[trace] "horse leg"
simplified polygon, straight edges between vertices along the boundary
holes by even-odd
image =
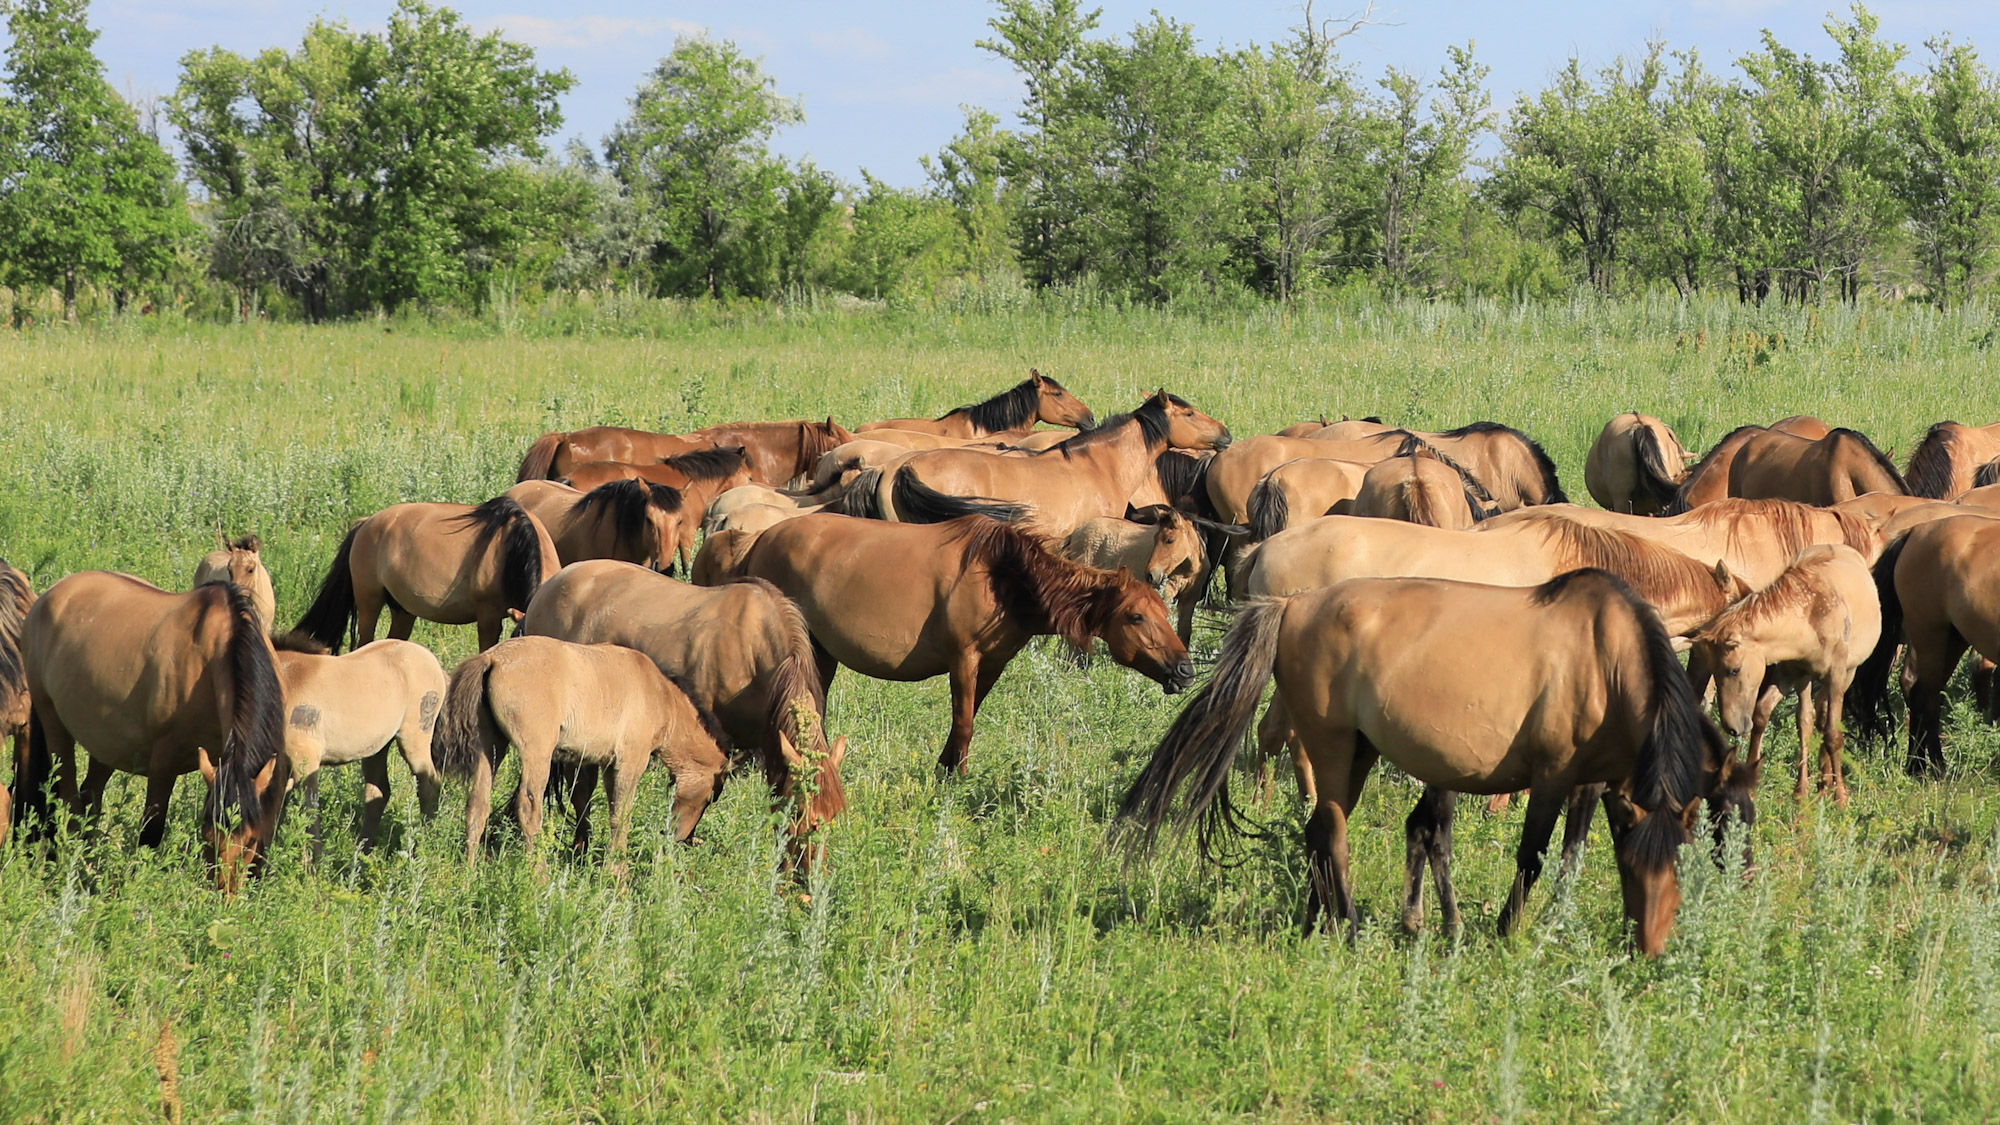
[[[1517,872],[1509,897],[1500,914],[1499,933],[1503,936],[1510,934],[1543,867],[1544,854],[1552,837],[1556,821],[1571,788],[1545,781],[1531,789],[1522,835],[1517,850]]]
[[[614,761],[604,767],[609,826],[606,851],[607,866],[613,864],[626,849],[632,812],[632,806],[639,779],[645,766],[645,758],[641,756],[629,766]]]
[[[1406,861],[1403,927],[1410,934],[1421,932],[1423,921],[1423,878],[1427,864],[1436,875],[1441,912],[1447,936],[1455,936],[1458,926],[1457,907],[1449,876],[1450,831],[1457,798],[1456,792],[1427,785],[1405,822]]]
[[[490,614],[483,606],[477,618],[476,624],[478,639],[478,651],[483,652],[493,647],[499,643],[506,618],[505,614]]]
[[[1461,915],[1451,874],[1451,864],[1453,841],[1452,833],[1458,796],[1454,791],[1442,790],[1431,840],[1429,859],[1440,907],[1443,932],[1447,938],[1456,939],[1461,931]]]
[[[296,784],[302,791],[302,810],[309,816],[308,831],[310,839],[309,864],[317,867],[323,858],[323,847],[320,790],[320,771],[316,768]]]
[[[1512,793],[1498,793],[1489,797],[1485,810],[1489,815],[1496,815],[1504,812],[1510,807],[1513,795]]]
[[[477,753],[473,764],[466,808],[466,859],[468,866],[476,863],[487,822],[491,811],[491,796],[495,764],[483,753]]]
[[[365,852],[372,849],[382,815],[391,795],[388,761],[388,751],[386,746],[361,761],[364,785],[363,789],[362,818],[359,840],[360,849]]]
[[[1602,783],[1578,786],[1572,791],[1564,820],[1564,831],[1559,870],[1565,874],[1573,873],[1579,863],[1583,846],[1587,841],[1598,802],[1607,787]]]
[[[400,608],[391,608],[390,612],[389,639],[408,640],[413,630],[416,619],[414,615]]]
[[[1176,600],[1177,621],[1176,631],[1184,646],[1191,644],[1193,625],[1200,598],[1198,587],[1202,584],[1198,576],[1196,581],[1190,583],[1188,590],[1183,592]]]
[[[1995,696],[1996,663],[1981,656],[1976,659],[1971,675],[1975,699],[1982,718],[1990,723],[2000,719],[2000,699]]]
[[[979,654],[976,649],[967,649],[953,666],[949,674],[953,713],[950,735],[939,757],[939,769],[961,775],[965,772],[965,762],[973,734],[973,727],[977,708],[978,686],[981,672]]]
[[[590,807],[598,784],[599,769],[597,765],[586,763],[577,768],[573,782],[569,787],[571,807],[575,822],[575,828],[571,846],[573,854],[579,858],[587,854],[591,832],[589,820]],[[607,800],[611,800],[615,784],[615,777],[607,777]]]
[[[177,777],[171,763],[180,747],[171,744],[161,743],[154,746],[150,759],[146,794],[142,814],[139,840],[142,845],[155,848],[160,847],[166,828],[166,819]]]
[[[386,603],[385,592],[379,588],[364,589],[357,585],[355,592],[354,647],[358,648],[370,643],[375,639],[375,631]]]
[[[1795,798],[1802,799],[1806,797],[1808,790],[1809,763],[1813,756],[1810,748],[1816,710],[1812,684],[1808,683],[1799,690],[1797,722],[1799,745],[1799,758],[1798,777],[1795,789]]]
[[[544,799],[552,762],[554,746],[540,743],[531,748],[521,747],[521,781],[516,791],[515,802],[517,816],[524,839],[524,847],[531,856],[536,854],[534,848],[543,824]],[[541,862],[537,859],[538,871]]]
[[[89,838],[94,841],[102,835],[103,819],[102,815],[103,795],[106,786],[115,771],[112,767],[94,758],[90,758],[79,792],[79,802]]]
[[[1345,923],[1350,944],[1358,938],[1359,918],[1350,877],[1347,820],[1378,752],[1352,728],[1335,735],[1313,755],[1312,772],[1319,785],[1318,805],[1304,829],[1312,889],[1308,902],[1304,934],[1312,935],[1322,902]]]
[[[1836,805],[1845,808],[1848,802],[1848,793],[1844,781],[1843,755],[1844,747],[1844,731],[1842,725],[1843,698],[1849,678],[1836,671],[1822,687],[1819,696],[1821,747],[1819,758],[1819,787],[1821,791],[1832,788]]]
[[[1317,790],[1310,761],[1284,707],[1282,696],[1275,694],[1257,728],[1259,769],[1262,779],[1260,796],[1267,801],[1272,795],[1270,764],[1277,755],[1277,748],[1283,744],[1291,749],[1300,796],[1309,807],[1317,803]]]
[[[415,716],[406,715],[397,737],[399,749],[415,780],[421,817],[427,823],[435,816],[441,796],[442,779],[435,766],[432,756],[433,736],[441,701],[434,693],[426,693]]]
[[[1767,682],[1753,706],[1751,731],[1746,752],[1746,761],[1754,766],[1761,763],[1763,742],[1771,718],[1783,696],[1782,690],[1774,683]]]
[[[1906,658],[1906,700],[1909,717],[1909,734],[1907,768],[1911,775],[1942,774],[1945,767],[1941,736],[1941,706],[1944,686],[1967,648],[1964,640],[1947,627],[1942,637],[1931,638],[1935,643],[1921,646],[1912,639]]]
[[[830,692],[833,680],[839,668],[839,664],[832,654],[822,646],[815,637],[812,641],[812,648],[816,665],[823,691]]]

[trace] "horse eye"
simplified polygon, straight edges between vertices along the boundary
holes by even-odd
[[[1133,613],[1128,616],[1128,621],[1133,624],[1143,624],[1146,619],[1144,613]]]

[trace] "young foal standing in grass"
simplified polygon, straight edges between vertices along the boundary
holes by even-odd
[[[436,751],[442,770],[471,783],[466,812],[468,863],[476,862],[490,808],[494,772],[511,744],[521,754],[522,780],[515,797],[517,817],[530,852],[542,826],[544,798],[553,762],[558,759],[604,770],[610,823],[606,860],[615,863],[625,848],[638,784],[650,758],[667,765],[674,784],[674,838],[689,843],[703,813],[720,793],[729,767],[724,734],[715,717],[694,701],[685,682],[673,682],[644,653],[612,644],[580,645],[540,636],[518,636],[464,662],[452,674]],[[590,786],[576,788],[577,851],[587,845]]]
[[[271,576],[261,561],[261,543],[259,537],[253,534],[230,540],[218,533],[218,547],[203,558],[196,567],[191,585],[197,587],[216,580],[232,582],[246,591],[267,631],[272,630],[275,619],[275,597]]]
[[[1716,794],[1730,764],[1724,738],[1702,713],[1658,618],[1610,573],[1584,569],[1528,589],[1422,579],[1356,580],[1294,596],[1253,601],[1228,632],[1211,682],[1183,709],[1128,792],[1118,815],[1126,831],[1148,846],[1162,824],[1199,825],[1205,854],[1221,833],[1241,831],[1241,820],[1228,795],[1229,773],[1268,681],[1297,723],[1320,788],[1305,833],[1310,888],[1304,930],[1314,932],[1322,905],[1354,935],[1359,924],[1349,872],[1347,824],[1372,765],[1383,758],[1438,789],[1479,793],[1531,790],[1512,889],[1498,921],[1501,933],[1510,932],[1542,867],[1557,816],[1577,785],[1617,784],[1605,797],[1627,913],[1640,951],[1655,956],[1663,950],[1678,906],[1677,857],[1702,799]],[[1438,868],[1448,924],[1456,917],[1447,868]],[[1420,912],[1419,882],[1406,900],[1406,915]],[[1736,786],[1727,797],[1747,809],[1749,793]]]
[[[1749,734],[1748,761],[1753,768],[1761,764],[1763,737],[1774,709],[1785,694],[1798,693],[1800,758],[1795,796],[1806,796],[1810,739],[1816,715],[1821,734],[1818,786],[1845,807],[1848,796],[1842,772],[1842,703],[1855,674],[1881,637],[1882,614],[1873,579],[1862,556],[1845,545],[1816,545],[1803,550],[1774,582],[1736,603],[1694,635],[1691,662],[1716,680],[1722,725],[1731,736]]]

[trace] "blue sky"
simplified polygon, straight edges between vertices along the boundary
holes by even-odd
[[[975,0],[801,2],[797,0],[573,1],[559,6],[525,0],[466,0],[454,6],[477,26],[502,28],[536,48],[545,65],[568,67],[580,81],[565,101],[564,137],[578,136],[596,145],[623,114],[633,87],[680,34],[704,31],[734,40],[762,60],[785,94],[802,97],[808,121],[780,135],[776,146],[853,180],[863,168],[894,184],[919,183],[917,157],[946,143],[959,125],[962,104],[980,105],[1006,116],[1017,102],[1019,87],[1005,64],[972,44],[986,34],[992,6]],[[1833,4],[1820,0],[1556,0],[1539,4],[1467,0],[1383,0],[1377,15],[1388,23],[1344,41],[1342,55],[1372,77],[1390,65],[1432,73],[1443,62],[1445,45],[1475,40],[1498,108],[1539,85],[1574,52],[1597,63],[1635,52],[1655,33],[1677,47],[1697,46],[1714,68],[1757,46],[1759,29],[1769,27],[1787,44],[1821,56],[1830,50],[1820,25]],[[321,13],[363,28],[383,24],[393,0],[336,0],[315,4],[260,0],[96,0],[92,18],[103,34],[98,46],[113,84],[141,95],[169,92],[185,51],[216,44],[246,53],[297,43],[307,22]],[[1188,24],[1208,45],[1274,41],[1298,22],[1302,0],[1101,0],[1103,31],[1123,33],[1157,9]],[[1873,5],[1886,34],[1922,57],[1922,41],[1946,29],[2000,57],[2000,0],[1898,0]],[[1352,9],[1319,0],[1320,16]]]

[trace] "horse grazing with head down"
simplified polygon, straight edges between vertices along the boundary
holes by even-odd
[[[1736,457],[1751,439],[1769,432],[1787,433],[1815,441],[1831,432],[1831,427],[1814,416],[1796,415],[1782,419],[1768,427],[1756,425],[1741,426],[1729,432],[1696,461],[1686,472],[1667,514],[1677,514],[1732,495],[1729,488],[1730,475]]]
[[[1586,487],[1591,497],[1606,511],[1643,515],[1662,515],[1672,507],[1693,455],[1686,450],[1670,427],[1659,418],[1634,411],[1614,416],[1604,427],[1587,453],[1584,470]]]
[[[1871,492],[1908,493],[1907,485],[1895,466],[1865,435],[1851,429],[1837,428],[1817,440],[1776,431],[1753,435],[1741,445],[1729,469],[1728,495],[1752,499],[1777,498],[1826,507]]]
[[[664,571],[683,542],[692,545],[693,532],[686,524],[683,495],[678,489],[635,479],[618,479],[584,491],[553,481],[519,482],[503,494],[517,502],[547,528],[562,565],[589,559],[616,559]]]
[[[1173,694],[1193,681],[1193,668],[1159,594],[1126,571],[1105,571],[1071,561],[1025,530],[976,515],[936,525],[899,525],[818,513],[781,523],[758,536],[734,572],[765,580],[797,602],[817,647],[822,683],[831,679],[837,663],[874,678],[907,682],[950,676],[953,709],[950,735],[938,759],[941,768],[963,772],[978,708],[1012,658],[1035,636],[1054,634],[1081,649],[1101,637],[1114,660],[1147,676]]]
[[[567,433],[551,432],[534,442],[517,472],[517,481],[569,477],[578,465],[602,460],[647,466],[675,456],[714,448],[741,447],[747,452],[752,475],[757,482],[779,487],[810,473],[822,454],[853,439],[854,435],[828,418],[825,422],[798,421],[726,423],[682,435],[652,433],[620,427],[600,426]]]
[[[1950,421],[1942,421],[1931,426],[1912,454],[1904,473],[1911,495],[1942,500],[1952,500],[1981,483],[1976,479],[1979,469],[2000,455],[2000,423],[1981,426],[1969,426]]]
[[[1037,422],[1069,429],[1090,429],[1095,423],[1091,409],[1052,379],[1031,368],[1028,378],[1011,388],[981,402],[953,409],[934,419],[897,418],[863,424],[854,431],[859,435],[882,430],[893,430],[964,439],[978,439],[996,435],[1027,434]]]
[[[20,645],[22,626],[36,595],[27,576],[0,558],[0,739],[12,739],[15,784],[25,777],[30,712],[30,699]],[[12,798],[6,786],[0,784],[0,839],[4,839],[11,824]]]
[[[1318,789],[1304,833],[1310,891],[1304,929],[1313,933],[1323,907],[1354,935],[1360,925],[1348,869],[1348,822],[1373,764],[1383,758],[1435,789],[1481,793],[1531,791],[1512,890],[1498,920],[1502,935],[1510,931],[1541,871],[1557,816],[1577,786],[1615,785],[1604,797],[1628,916],[1640,951],[1655,956],[1664,949],[1678,906],[1677,861],[1703,799],[1734,806],[1748,817],[1752,792],[1719,731],[1705,718],[1658,618],[1613,575],[1582,569],[1528,589],[1411,578],[1361,580],[1250,604],[1227,633],[1210,683],[1182,710],[1125,797],[1118,815],[1123,831],[1149,846],[1162,824],[1199,825],[1203,853],[1243,823],[1227,792],[1230,770],[1268,682],[1277,681],[1276,703],[1294,716]],[[1432,854],[1448,921],[1456,917],[1445,852]],[[1421,915],[1421,881],[1406,886],[1405,918]],[[1449,841],[1412,818],[1411,835]]]

